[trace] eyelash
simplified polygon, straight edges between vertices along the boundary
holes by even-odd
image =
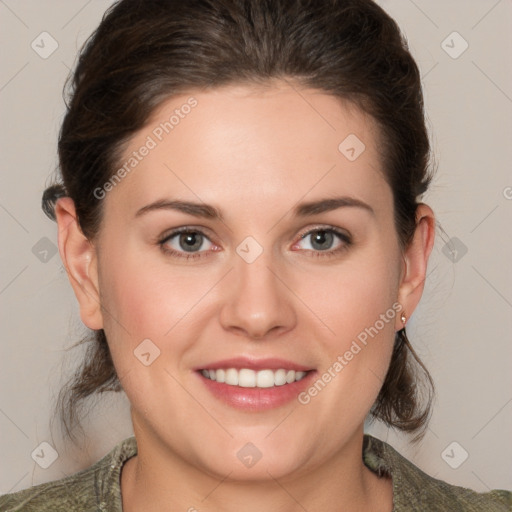
[[[347,251],[352,244],[352,238],[346,233],[338,230],[332,227],[316,227],[299,234],[299,242],[309,235],[318,232],[325,232],[334,234],[342,243],[340,247],[330,250],[322,251],[306,249],[313,257],[334,257],[341,253]],[[166,244],[176,236],[183,233],[194,233],[199,234],[210,240],[204,231],[198,228],[194,228],[187,226],[176,229],[159,240],[158,244],[164,253],[177,258],[183,258],[187,260],[200,258],[213,251],[206,251],[191,253],[187,253],[170,249]]]

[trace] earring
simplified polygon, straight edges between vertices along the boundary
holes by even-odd
[[[400,319],[402,323],[404,328],[405,328],[406,322],[407,319],[405,314],[403,313],[402,312]]]

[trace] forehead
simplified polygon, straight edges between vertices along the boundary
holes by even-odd
[[[346,193],[384,203],[390,198],[382,190],[387,186],[383,177],[379,152],[377,127],[372,119],[351,103],[318,90],[304,89],[284,82],[270,86],[236,85],[175,96],[164,102],[151,116],[145,127],[134,136],[127,146],[118,165],[128,171],[111,195],[123,195],[127,205],[134,209],[147,202],[168,196],[202,201],[213,204],[250,205],[263,200],[270,207],[295,200],[333,193]]]

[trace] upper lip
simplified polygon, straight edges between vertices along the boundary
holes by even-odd
[[[225,369],[232,368],[239,369],[248,368],[246,369],[260,370],[269,369],[274,370],[283,369],[287,370],[304,371],[312,370],[312,368],[291,361],[278,358],[268,358],[260,359],[245,357],[237,357],[208,363],[196,368],[196,370],[209,369],[207,370]]]

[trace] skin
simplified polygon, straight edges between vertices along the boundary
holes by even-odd
[[[233,85],[193,95],[199,104],[105,197],[101,229],[94,241],[85,239],[78,226],[72,199],[62,198],[57,205],[60,252],[80,305],[81,318],[90,329],[105,329],[118,376],[129,399],[139,454],[124,465],[121,480],[124,510],[278,511],[315,510],[392,510],[392,481],[378,477],[362,464],[363,422],[377,396],[389,364],[395,332],[403,327],[399,314],[382,328],[327,386],[305,406],[296,400],[277,408],[259,412],[234,409],[211,395],[193,370],[209,362],[240,356],[284,358],[316,369],[319,376],[350,348],[352,341],[397,302],[409,318],[420,300],[434,237],[434,212],[425,204],[418,206],[415,237],[406,251],[401,251],[393,219],[392,192],[382,174],[376,124],[355,106],[319,91],[301,89],[281,81],[268,86]],[[184,226],[202,229],[206,234],[200,258],[186,259],[163,252],[158,240],[172,229]],[[136,217],[137,211],[155,201],[173,199],[206,203],[222,211],[222,220],[203,218],[161,207]],[[350,205],[304,218],[293,215],[296,204],[344,195],[366,202],[374,212]],[[193,94],[168,99],[126,147],[125,156],[141,147],[153,130]],[[350,246],[335,236],[330,249],[345,248],[329,257],[311,243],[314,235],[300,239],[307,230],[335,227],[352,235]],[[353,163],[337,150],[339,143],[354,133],[367,147]],[[161,354],[150,366],[144,366],[132,353],[143,339],[150,338]],[[264,251],[253,263],[247,263],[235,250],[248,235],[254,238]],[[259,462],[246,469],[236,453],[249,441],[263,454]],[[166,244],[186,255],[177,237]]]

